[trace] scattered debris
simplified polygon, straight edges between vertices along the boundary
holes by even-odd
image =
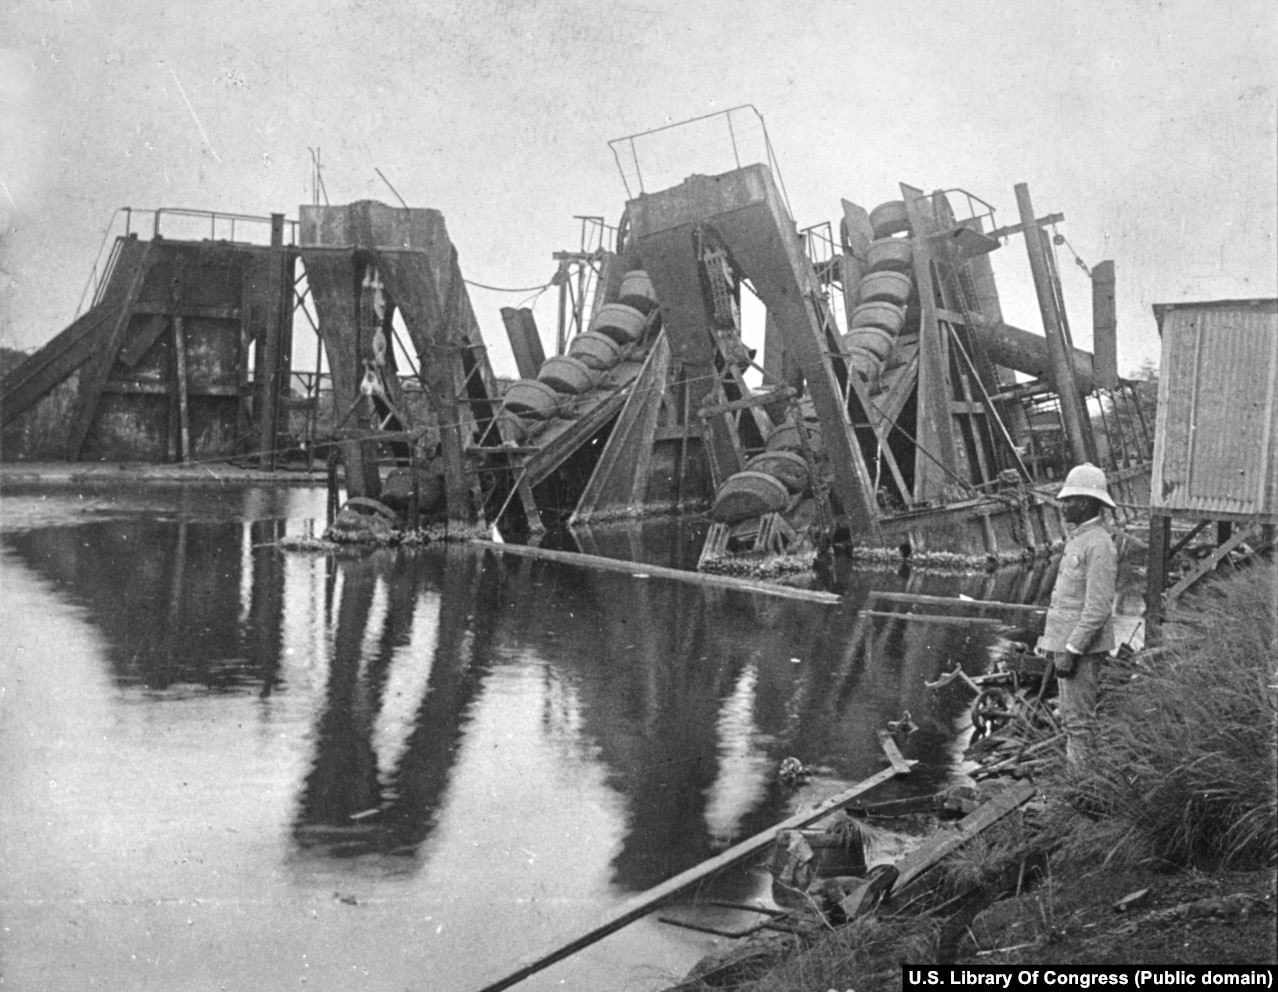
[[[805,766],[798,758],[791,756],[785,758],[781,763],[778,770],[778,779],[789,788],[794,788],[809,780],[813,774],[813,770]]]
[[[1150,892],[1150,888],[1143,888],[1125,896],[1116,902],[1113,907],[1115,912],[1120,913],[1126,912],[1144,905],[1148,900]]]

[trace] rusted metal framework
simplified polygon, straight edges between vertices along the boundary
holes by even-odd
[[[42,429],[41,449],[74,460],[102,458],[186,462],[253,453],[261,467],[274,468],[278,436],[285,424],[292,345],[292,290],[296,251],[290,243],[292,225],[279,214],[263,217],[164,209],[155,211],[151,240],[140,240],[132,228],[133,211],[124,212],[125,232],[114,240],[96,281],[90,305],[74,322],[0,382],[0,424],[6,432]],[[227,238],[196,241],[164,236],[183,221]],[[61,390],[56,419],[40,421],[32,407],[56,389]],[[264,235],[265,244],[246,239]]]
[[[651,279],[671,348],[670,384],[683,388],[674,418],[697,440],[716,498],[703,564],[733,556],[794,551],[841,529],[855,542],[930,552],[1008,556],[1051,545],[1061,526],[1047,489],[1078,461],[1100,462],[1110,469],[1120,496],[1135,500],[1150,438],[1129,432],[1131,388],[1117,377],[1112,262],[1095,267],[1092,303],[1099,361],[1073,346],[1048,229],[1064,218],[1059,214],[1037,217],[1024,184],[1015,188],[1020,223],[999,228],[990,205],[961,189],[931,193],[903,184],[900,198],[869,211],[845,199],[837,244],[825,224],[796,232],[761,119],[750,106],[687,122],[701,129],[718,124],[727,139],[704,144],[731,149],[730,171],[696,176],[654,193],[640,150],[679,125],[612,142],[629,193],[627,242]],[[1044,325],[1043,336],[1004,323],[988,255],[1014,234],[1024,237]],[[741,300],[748,291],[766,311],[765,345],[758,355],[742,344]],[[743,135],[753,114],[761,137],[761,161],[743,165]],[[1097,418],[1107,442],[1099,445],[1092,422]],[[752,369],[761,385],[747,384]]]
[[[1112,262],[1092,269],[1095,356],[1073,347],[1049,231],[1063,216],[1037,216],[1025,185],[1015,187],[1019,222],[999,227],[993,206],[963,190],[925,191],[902,183],[899,198],[869,210],[843,199],[837,235],[829,222],[798,230],[761,115],[747,106],[611,141],[629,198],[618,227],[582,215],[579,247],[554,253],[559,320],[549,357],[530,309],[501,311],[520,378],[511,384],[496,380],[444,219],[438,211],[374,203],[302,206],[296,228],[273,214],[265,246],[238,240],[255,219],[226,214],[157,210],[151,241],[125,231],[87,312],[0,386],[6,426],[72,374],[78,395],[67,441],[70,455],[189,460],[252,452],[263,468],[275,465],[291,406],[307,406],[306,449],[331,439],[344,464],[348,497],[381,501],[414,522],[423,511],[457,524],[535,533],[564,522],[578,529],[622,519],[712,508],[703,561],[803,551],[839,539],[908,552],[1012,557],[1051,545],[1061,534],[1049,488],[1074,463],[1090,459],[1108,468],[1119,496],[1129,500],[1148,453],[1149,430],[1131,414],[1132,386],[1116,376]],[[1024,238],[1044,327],[1042,336],[1004,322],[989,256],[1015,235]],[[289,397],[293,313],[303,312],[323,345],[303,399]],[[651,155],[654,142],[718,151],[718,170],[668,181],[671,154]],[[324,378],[331,382],[335,428],[327,439],[315,436],[316,391]],[[745,309],[762,314],[762,346],[745,338]],[[160,229],[193,223],[201,240],[175,240]]]
[[[1278,299],[1250,299],[1153,305],[1162,342],[1151,493],[1150,544],[1146,598],[1146,615],[1155,620],[1189,587],[1245,547],[1255,552],[1273,546],[1278,516]],[[1215,525],[1216,548],[1168,588],[1169,565],[1202,530]],[[1173,524],[1179,520],[1189,530],[1173,542]]]

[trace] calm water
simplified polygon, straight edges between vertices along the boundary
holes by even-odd
[[[934,791],[959,776],[969,697],[958,685],[933,693],[922,685],[959,659],[972,671],[986,664],[991,628],[870,620],[864,640],[850,635],[870,587],[1007,600],[1038,598],[1042,575],[912,578],[887,571],[852,577],[844,604],[832,606],[586,570],[457,547],[334,557],[280,553],[273,541],[322,529],[323,491],[208,488],[7,494],[0,498],[0,583],[4,604],[0,675],[0,970],[5,988],[477,990],[536,952],[576,935],[622,901],[885,766],[875,731],[907,709],[920,729],[902,744],[916,771],[883,787],[877,797]],[[723,941],[647,918],[522,984],[527,989],[654,989]],[[716,919],[704,901],[767,898],[768,875],[749,865],[708,882],[680,915]],[[790,754],[819,770],[798,792],[780,786],[775,768]],[[697,543],[681,535],[620,541],[641,557],[660,557],[648,548]],[[885,833],[870,862],[896,854],[906,840]]]

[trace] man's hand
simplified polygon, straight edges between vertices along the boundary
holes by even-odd
[[[1081,654],[1067,649],[1066,651],[1055,653],[1054,666],[1058,678],[1065,679],[1071,678],[1076,674]]]

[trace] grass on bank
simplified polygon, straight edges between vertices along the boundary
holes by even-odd
[[[1061,762],[1035,779],[1049,803],[1038,817],[1013,815],[957,851],[941,866],[943,891],[953,892],[991,881],[1027,859],[1036,850],[1052,849],[1048,866],[1084,870],[1098,865],[1241,870],[1274,867],[1278,856],[1278,567],[1262,563],[1214,582],[1176,608],[1164,626],[1160,649],[1110,664],[1105,672],[1093,740],[1086,760],[1072,768]],[[811,946],[789,955],[760,978],[725,986],[739,992],[899,988],[901,963],[924,964],[939,960],[941,920],[886,917],[838,928]]]
[[[1105,682],[1094,737],[1084,762],[1041,784],[1060,801],[1066,843],[1062,855],[1085,861],[1221,869],[1258,869],[1278,863],[1278,644],[1278,568],[1264,562],[1214,582],[1173,612],[1163,630],[1162,652],[1112,665]]]

